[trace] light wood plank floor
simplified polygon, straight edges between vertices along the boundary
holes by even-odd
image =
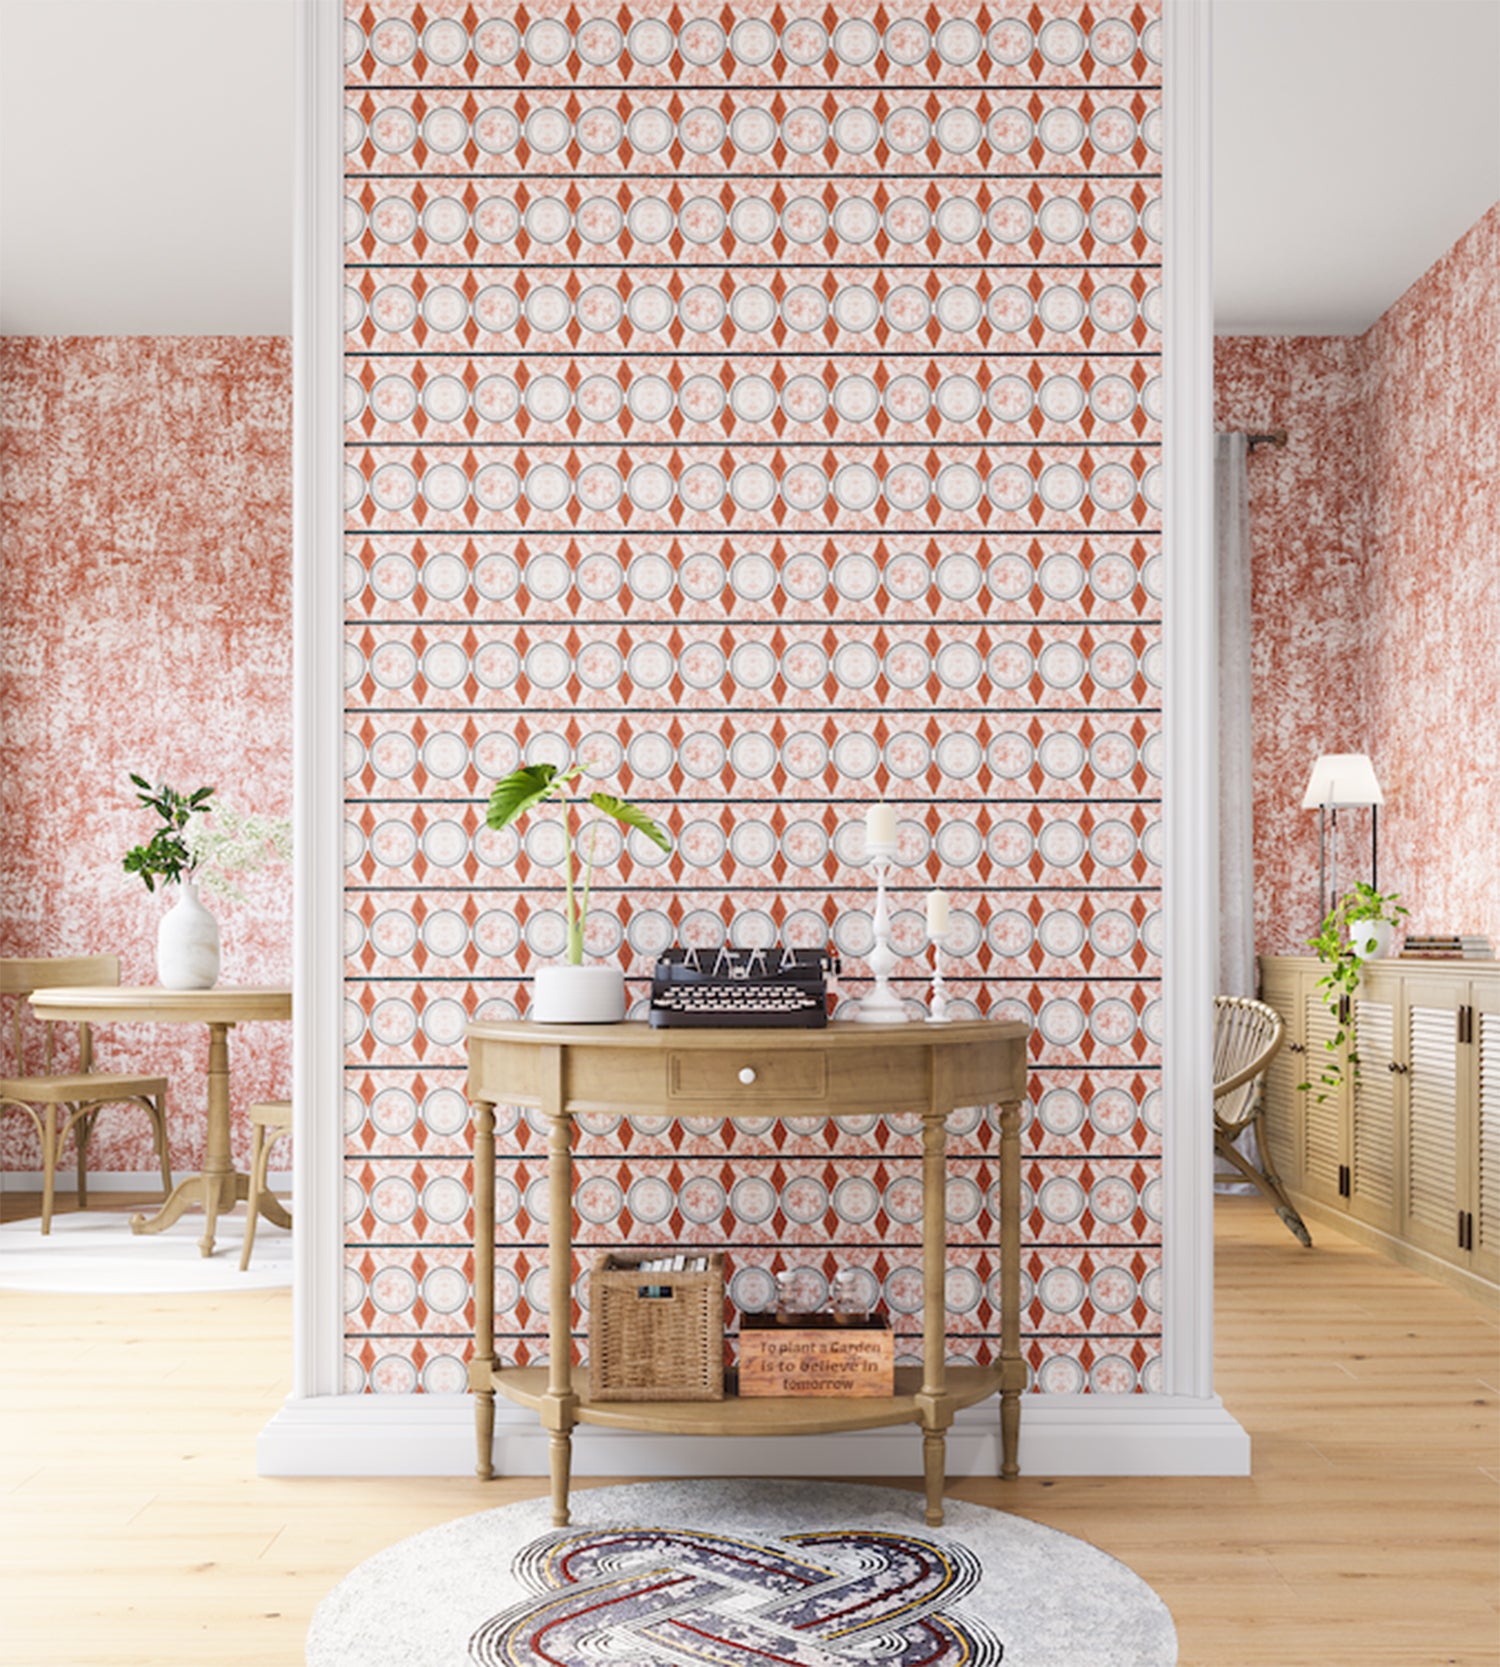
[[[1017,1512],[1085,1538],[1125,1561],[1161,1592],[1178,1622],[1184,1667],[1491,1667],[1500,1661],[1500,1324],[1480,1306],[1321,1229],[1316,1252],[1303,1252],[1257,1200],[1228,1199],[1218,1206],[1218,1388],[1254,1438],[1254,1476],[1243,1479],[1033,1479],[957,1483],[954,1494]],[[253,1473],[253,1440],[287,1391],[290,1301],[285,1291],[219,1297],[63,1298],[0,1292],[0,1661],[22,1667],[203,1667],[203,1663],[296,1667],[315,1603],[351,1566],[391,1541],[457,1516],[545,1490],[543,1481],[258,1479]]]

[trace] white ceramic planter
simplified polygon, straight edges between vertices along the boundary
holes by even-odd
[[[217,920],[201,901],[195,881],[183,881],[179,886],[177,902],[161,919],[158,929],[156,962],[158,982],[167,989],[205,989],[214,987],[220,968],[220,940]]]
[[[1389,955],[1394,935],[1394,926],[1392,922],[1381,920],[1361,920],[1351,923],[1349,930],[1349,941],[1352,952],[1361,960],[1379,959]]]
[[[539,1023],[613,1023],[624,1020],[626,1008],[623,971],[615,966],[579,966],[566,964],[541,967],[536,972],[529,1016]]]

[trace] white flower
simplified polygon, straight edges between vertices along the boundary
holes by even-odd
[[[245,896],[232,877],[247,874],[276,862],[289,863],[292,852],[291,822],[286,818],[243,814],[220,804],[207,818],[196,817],[184,834],[195,876],[205,893],[244,902]]]

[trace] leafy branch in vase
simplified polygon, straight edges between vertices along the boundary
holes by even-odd
[[[194,818],[210,810],[215,787],[206,785],[188,794],[179,793],[166,784],[154,786],[141,776],[131,773],[129,779],[137,789],[137,804],[156,812],[162,823],[146,843],[131,848],[122,860],[125,872],[141,875],[148,891],[154,892],[157,877],[167,884],[175,884],[193,875],[198,862],[189,844],[189,828]]]

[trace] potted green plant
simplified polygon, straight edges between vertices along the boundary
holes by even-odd
[[[1320,1074],[1319,1102],[1336,1092],[1343,1080],[1345,1059],[1357,1083],[1359,1062],[1353,1000],[1365,962],[1388,953],[1397,922],[1409,912],[1399,901],[1399,893],[1382,893],[1370,884],[1361,881],[1341,896],[1325,917],[1310,945],[1327,970],[1317,983],[1337,1024],[1335,1035],[1324,1044],[1329,1056]],[[1298,1086],[1308,1089],[1310,1082]]]
[[[535,806],[550,802],[561,803],[565,836],[563,856],[565,889],[566,963],[537,968],[532,992],[531,1017],[541,1022],[617,1022],[625,1017],[624,972],[617,966],[584,966],[584,928],[593,876],[597,822],[590,833],[581,888],[575,885],[574,854],[574,806],[586,803],[627,827],[637,829],[664,851],[671,849],[670,835],[635,805],[607,793],[574,791],[573,786],[585,773],[576,761],[564,767],[542,764],[519,767],[496,784],[490,796],[487,818],[489,828],[499,830],[517,822]]]
[[[199,863],[189,842],[193,820],[210,810],[215,787],[205,785],[190,793],[179,793],[166,784],[155,785],[131,772],[138,805],[156,812],[160,823],[147,841],[131,848],[122,860],[125,872],[139,875],[150,892],[155,892],[157,880],[179,887],[177,901],[158,924],[156,963],[159,984],[168,989],[202,989],[214,986],[220,968],[220,941],[217,921],[201,901],[193,875]]]

